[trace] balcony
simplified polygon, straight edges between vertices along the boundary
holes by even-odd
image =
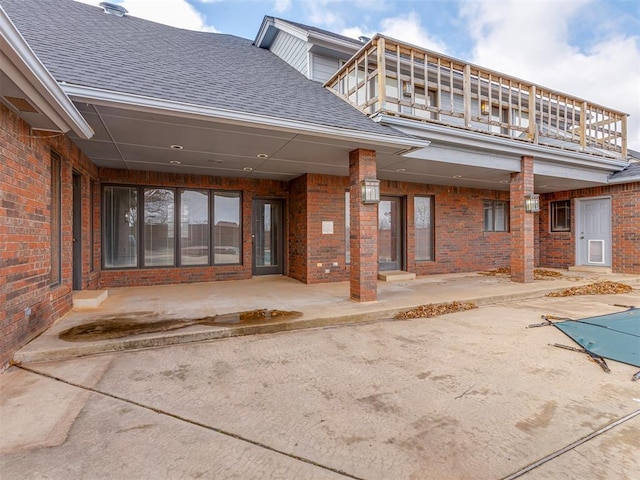
[[[369,41],[337,72],[324,85],[368,115],[381,113],[493,135],[530,143],[577,151],[590,154],[625,159],[627,155],[627,114],[531,83],[423,49],[378,34]]]

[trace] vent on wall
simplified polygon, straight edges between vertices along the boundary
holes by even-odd
[[[105,13],[114,15],[122,17],[129,12],[126,9],[120,5],[109,2],[102,2],[98,4],[103,8]]]

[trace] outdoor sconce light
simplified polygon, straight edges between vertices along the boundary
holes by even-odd
[[[489,105],[488,102],[484,101],[482,101],[480,107],[482,116],[483,115],[489,115],[490,113]]]
[[[375,179],[364,179],[361,183],[361,200],[363,204],[376,204],[380,202],[380,184],[379,180]]]
[[[538,194],[531,194],[525,196],[525,212],[530,213],[536,213],[540,211],[540,207],[539,196]]]

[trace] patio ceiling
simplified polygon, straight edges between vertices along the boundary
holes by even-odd
[[[427,148],[435,153],[429,158],[409,158],[399,154],[404,150],[397,145],[386,145],[360,139],[337,138],[311,132],[306,133],[269,127],[250,126],[208,119],[157,113],[82,101],[73,102],[95,132],[93,138],[85,140],[72,133],[73,140],[97,166],[109,168],[288,181],[306,173],[348,176],[348,153],[357,148],[369,148],[377,151],[378,175],[380,179],[509,191],[510,172],[519,169],[519,157],[500,158],[498,163],[476,159],[493,158],[485,155],[468,161],[456,162],[444,156],[445,146],[434,143]],[[535,179],[538,193],[593,186],[595,182],[539,175]],[[459,152],[458,158],[465,158],[471,153]]]

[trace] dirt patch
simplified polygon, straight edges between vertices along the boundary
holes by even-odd
[[[395,315],[394,319],[399,320],[421,318],[429,318],[451,313],[469,310],[477,308],[476,304],[469,302],[460,302],[454,301],[454,302],[435,304],[430,304],[419,306],[409,310],[401,312]]]
[[[258,309],[250,311],[237,312],[192,319],[172,319],[141,322],[138,315],[118,317],[111,317],[72,327],[60,333],[59,338],[66,341],[77,342],[103,340],[150,333],[156,333],[179,329],[195,325],[217,326],[254,325],[302,317],[303,313],[295,311],[289,311]]]
[[[603,281],[577,287],[573,287],[559,292],[552,292],[546,295],[548,297],[564,297],[582,295],[600,295],[619,294],[630,293],[634,289],[630,286],[623,283],[607,281]]]
[[[543,269],[534,269],[534,280],[550,280],[564,277],[563,273],[551,270]],[[479,272],[480,275],[500,277],[510,277],[511,273],[510,268],[506,267],[484,272]]]

